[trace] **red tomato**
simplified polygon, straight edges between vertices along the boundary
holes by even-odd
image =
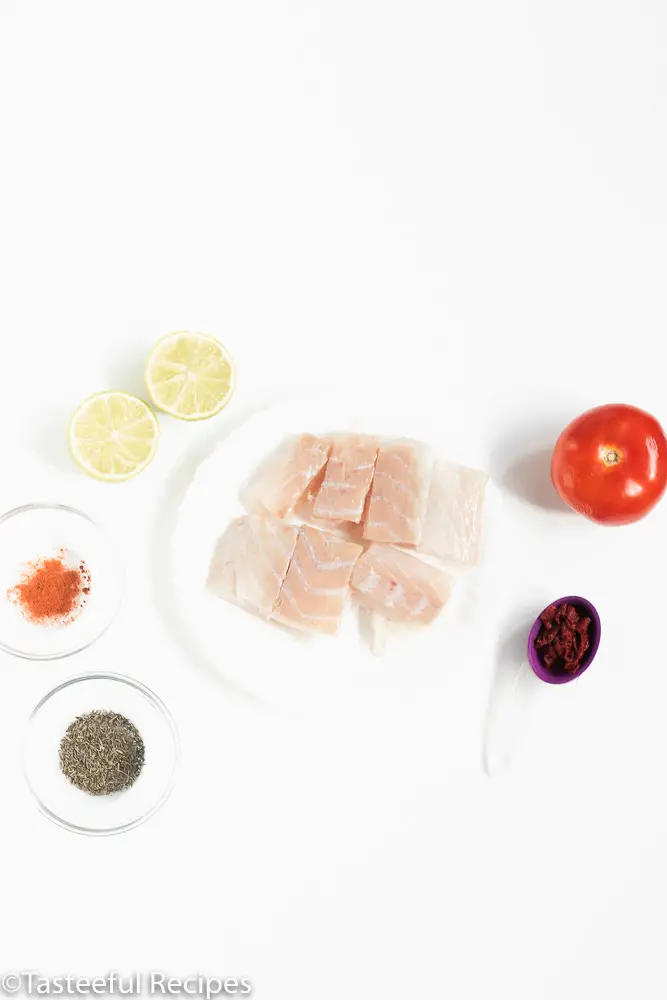
[[[610,525],[627,524],[643,518],[659,501],[667,485],[667,440],[660,425],[653,416],[632,406],[613,404],[591,409],[577,418],[562,432],[555,446],[551,464],[551,479],[561,498],[575,510],[597,522]]]

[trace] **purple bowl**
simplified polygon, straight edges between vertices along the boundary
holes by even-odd
[[[538,678],[547,683],[554,684],[560,684],[569,682],[579,677],[591,664],[598,650],[601,636],[601,624],[599,615],[595,607],[587,600],[578,596],[567,596],[552,602],[547,607],[554,605],[570,604],[591,618],[589,633],[591,644],[585,655],[579,668],[574,674],[562,673],[554,673],[542,663],[540,654],[535,645],[535,641],[542,626],[541,619],[537,618],[529,633],[527,651],[529,664]]]

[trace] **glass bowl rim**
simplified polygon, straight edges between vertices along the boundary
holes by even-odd
[[[41,698],[28,717],[23,744],[23,772],[28,787],[41,813],[56,825],[76,834],[100,837],[122,834],[140,826],[153,816],[165,803],[172,793],[180,764],[181,750],[178,730],[172,714],[159,696],[143,683],[127,675],[110,671],[93,671],[74,675],[57,685]],[[34,789],[30,780],[26,763],[27,747],[30,736],[30,725],[44,705],[61,691],[78,683],[91,680],[107,680],[125,684],[137,691],[157,709],[167,723],[174,746],[174,764],[169,782],[157,801],[147,810],[135,819],[119,825],[95,829],[71,823],[49,809],[44,803]]]
[[[125,571],[121,560],[115,555],[115,560],[119,581],[119,594],[115,609],[109,618],[103,629],[85,643],[63,652],[47,653],[32,653],[18,649],[5,642],[0,635],[0,650],[21,659],[41,662],[68,658],[92,646],[113,624],[123,600],[125,588]],[[70,505],[50,502],[35,502],[12,508],[0,515],[0,527],[7,521],[17,516],[36,510],[54,510],[61,511],[78,516],[92,525],[113,550],[112,539],[97,521],[81,510]]]

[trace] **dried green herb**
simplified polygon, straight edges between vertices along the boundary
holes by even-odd
[[[124,716],[115,712],[96,710],[76,718],[69,726],[60,744],[59,754],[61,770],[71,783],[80,789],[92,795],[107,795],[129,788],[137,779],[143,767],[145,758],[145,746],[140,734],[134,724]]]

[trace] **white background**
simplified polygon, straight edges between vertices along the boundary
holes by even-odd
[[[590,404],[634,402],[667,419],[659,351],[666,325],[667,221],[667,10],[654,2],[322,2],[0,2],[0,506],[47,498],[77,505],[101,519],[117,538],[130,574],[126,600],[116,625],[92,650],[68,661],[40,665],[0,659],[1,860],[0,955],[2,971],[24,968],[97,975],[115,968],[250,976],[266,1000],[466,1000],[500,995],[520,1000],[620,1000],[664,997],[666,676],[662,638],[667,504],[637,527],[606,531],[554,508],[544,455],[565,421]],[[254,407],[308,386],[363,391],[364,379],[391,385],[404,406],[428,408],[437,423],[441,402],[484,427],[483,459],[504,496],[502,560],[489,568],[500,584],[484,636],[460,662],[404,662],[400,699],[388,693],[378,672],[375,700],[342,699],[293,712],[246,698],[191,660],[170,621],[161,561],[177,506],[197,463],[215,439]],[[39,815],[23,786],[18,749],[27,715],[41,694],[72,672],[93,668],[125,670],[155,688],[176,714],[185,753],[178,787],[166,807],[148,825],[124,837],[101,841],[70,836]],[[239,393],[224,416],[199,427],[164,419],[159,457],[139,479],[117,488],[88,481],[67,459],[67,416],[85,395],[111,387],[140,391],[143,361],[158,336],[184,326],[220,335],[239,362]],[[591,597],[601,610],[605,631],[599,658],[581,682],[532,692],[524,714],[532,723],[506,769],[489,778],[481,752],[498,678],[519,661],[525,630],[546,601],[572,591]]]

